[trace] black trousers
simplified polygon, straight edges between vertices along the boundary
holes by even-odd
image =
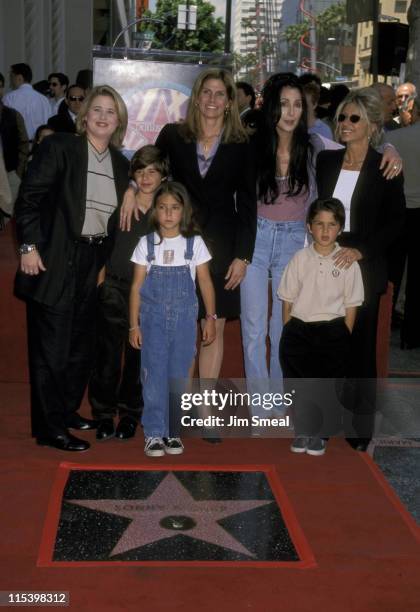
[[[89,400],[91,404],[93,417],[97,419],[112,418],[118,412],[120,416],[130,416],[138,422],[143,404],[142,397],[142,388],[140,380],[140,366],[141,352],[131,347],[128,340],[129,316],[128,312],[130,284],[121,279],[106,277],[104,283],[99,287],[98,294],[97,317],[97,335],[94,368],[89,383]]]
[[[31,390],[31,410],[32,434],[35,438],[63,433],[68,426],[70,417],[79,409],[92,367],[95,331],[96,279],[102,260],[102,247],[79,243],[75,247],[74,259],[67,272],[64,293],[53,307],[31,300],[27,300],[27,322],[29,363]]]
[[[280,343],[280,360],[285,380],[285,391],[294,392],[292,410],[295,436],[318,436],[326,437],[332,435],[341,429],[341,407],[339,399],[342,391],[343,380],[347,370],[350,347],[350,333],[342,318],[337,318],[331,321],[325,321],[306,323],[296,318],[292,318],[284,327]]]
[[[380,294],[368,297],[368,301],[358,308],[355,323],[351,337],[349,365],[345,382],[342,399],[343,404],[346,409],[345,413],[346,419],[344,423],[344,429],[348,437],[359,438],[369,440],[373,435],[376,407],[377,386],[376,379],[377,374],[376,357],[377,331]]]

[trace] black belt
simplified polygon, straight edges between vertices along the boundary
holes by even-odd
[[[128,287],[132,286],[131,285],[131,282],[127,279],[110,273],[106,272],[106,279],[112,280],[122,284]]]
[[[87,236],[80,236],[80,238],[75,242],[78,242],[94,246],[100,245],[103,243],[107,236],[105,235],[89,235],[91,236],[85,235]]]

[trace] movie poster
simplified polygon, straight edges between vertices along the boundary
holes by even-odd
[[[185,117],[189,98],[192,86],[199,73],[208,66],[192,64],[165,62],[100,58],[94,58],[94,85],[107,84],[115,88],[122,96],[127,106],[128,112],[128,126],[124,143],[124,148],[128,156],[145,144],[153,144],[162,127],[167,123],[177,121]]]

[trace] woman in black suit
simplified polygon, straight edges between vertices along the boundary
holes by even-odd
[[[358,311],[351,341],[351,352],[348,371],[348,382],[345,387],[344,405],[353,415],[352,419],[355,437],[348,441],[358,450],[366,450],[373,431],[376,394],[376,385],[372,379],[376,379],[376,335],[380,295],[386,291],[387,277],[386,252],[401,232],[404,221],[405,202],[402,176],[389,180],[385,179],[380,169],[382,156],[373,149],[381,136],[382,118],[381,102],[376,92],[371,88],[361,88],[350,93],[338,108],[336,116],[337,126],[336,130],[338,139],[345,145],[345,149],[320,152],[317,159],[317,176],[318,194],[320,198],[336,197],[342,201],[346,210],[346,224],[343,232],[338,239],[341,248],[336,257],[337,268],[348,267],[355,261],[359,262],[364,283],[365,301]]]
[[[199,316],[203,322],[206,317],[217,315],[216,328],[216,340],[210,345],[200,347],[199,372],[201,378],[218,379],[223,356],[223,333],[226,319],[239,317],[240,311],[239,285],[246,273],[246,269],[252,258],[256,232],[256,174],[253,150],[240,120],[235,85],[230,73],[222,69],[211,68],[203,71],[195,81],[189,102],[186,120],[180,123],[167,124],[160,133],[155,143],[169,159],[170,170],[173,180],[180,182],[187,188],[192,200],[196,218],[212,256],[210,267],[216,294],[216,313],[206,313],[201,300]],[[122,213],[131,214],[124,204]]]
[[[83,430],[93,428],[95,424],[77,414],[90,374],[94,334],[97,277],[111,243],[113,230],[116,225],[116,210],[128,185],[128,162],[119,151],[127,124],[127,110],[118,92],[107,86],[94,87],[78,115],[78,130],[81,135],[63,134],[53,135],[43,141],[36,156],[29,166],[16,203],[17,236],[20,245],[21,261],[15,284],[16,294],[27,302],[28,343],[31,391],[32,432],[38,443],[69,451],[87,450],[89,443],[70,434],[68,428]]]

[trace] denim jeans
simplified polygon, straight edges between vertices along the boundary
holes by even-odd
[[[294,254],[304,246],[306,228],[303,221],[276,222],[258,216],[256,242],[252,262],[248,267],[245,278],[241,284],[241,324],[246,378],[261,381],[265,379],[280,380],[282,376],[279,360],[279,346],[282,329],[282,315],[281,300],[277,297],[277,292],[284,269]],[[268,295],[269,273],[272,279],[272,313],[268,322]],[[267,367],[266,350],[266,342],[267,332],[269,333],[270,348],[269,371]]]
[[[141,373],[143,388],[143,397],[144,405],[142,419],[145,437],[175,437],[179,415],[169,415],[170,380],[175,379],[177,390],[180,386],[180,381],[188,379],[189,371],[195,354],[197,326],[198,306],[195,285],[192,279],[188,265],[168,267],[152,265],[141,290],[140,323],[142,336]],[[192,259],[192,244],[187,243],[186,260]]]

